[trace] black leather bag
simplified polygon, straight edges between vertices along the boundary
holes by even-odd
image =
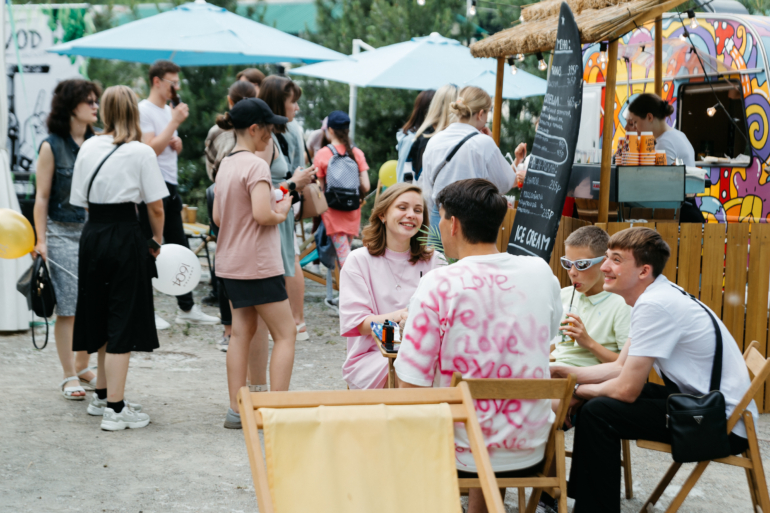
[[[28,308],[33,311],[36,315],[45,319],[46,329],[46,337],[42,347],[38,347],[36,343],[34,329],[31,330],[34,348],[42,350],[47,346],[49,332],[48,323],[48,319],[53,313],[56,302],[55,293],[46,264],[42,257],[39,254],[32,265],[20,278],[17,283],[17,290],[26,297]]]
[[[710,392],[702,396],[696,396],[680,393],[673,393],[668,397],[666,423],[671,435],[672,456],[674,461],[680,463],[698,462],[727,457],[731,453],[727,421],[724,395],[719,391],[722,371],[722,334],[713,313],[693,296],[676,287],[684,294],[688,295],[708,313],[714,327],[716,336],[716,347],[710,382]],[[678,391],[678,387],[664,375],[662,375],[668,389]]]

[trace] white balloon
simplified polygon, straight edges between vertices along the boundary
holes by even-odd
[[[182,295],[192,291],[200,281],[201,273],[201,267],[197,256],[189,249],[183,246],[175,244],[163,244],[156,260],[158,278],[152,278],[152,284],[157,291],[174,296]]]

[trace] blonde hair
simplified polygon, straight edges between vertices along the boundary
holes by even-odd
[[[426,131],[429,127],[435,127],[435,131],[431,134],[427,134],[423,137],[429,138],[445,129],[451,122],[450,104],[456,100],[458,93],[458,87],[452,84],[448,84],[439,88],[436,92],[430,104],[429,109],[424,121],[415,134],[415,140]]]
[[[127,143],[134,141],[141,142],[142,136],[138,106],[136,95],[132,89],[123,85],[108,87],[101,98],[101,115],[104,125],[104,133],[113,135],[113,144]]]
[[[367,248],[370,255],[377,257],[385,255],[387,239],[387,229],[380,217],[384,217],[388,210],[401,195],[410,192],[415,192],[422,198],[423,206],[423,221],[419,231],[410,239],[410,263],[414,264],[421,260],[429,261],[433,254],[433,250],[422,244],[419,238],[424,236],[422,232],[428,232],[429,220],[427,206],[420,186],[402,182],[387,188],[385,192],[376,201],[369,219],[369,224],[363,229],[362,236],[363,246]]]
[[[457,100],[450,105],[451,112],[461,121],[469,119],[478,112],[485,111],[489,111],[492,105],[492,101],[489,95],[484,90],[474,86],[467,86],[460,91]]]

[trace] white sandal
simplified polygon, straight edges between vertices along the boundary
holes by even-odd
[[[65,399],[72,400],[85,400],[86,396],[85,393],[85,389],[80,385],[73,387],[64,387],[65,384],[72,381],[78,381],[79,379],[76,375],[65,379],[59,384],[62,389],[62,394]],[[73,394],[79,392],[83,392],[83,396],[74,396]]]
[[[96,375],[92,380],[88,381],[79,377],[88,372],[97,370],[98,366],[90,366],[92,367],[87,367],[81,371],[77,373],[78,378],[81,385],[86,391],[94,391],[96,388],[97,380]]]
[[[302,323],[296,327],[297,331],[296,340],[299,341],[304,341],[309,340],[309,335],[306,327],[306,323]],[[302,332],[300,331],[304,327],[306,331]]]

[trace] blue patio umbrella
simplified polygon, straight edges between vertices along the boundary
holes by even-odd
[[[79,55],[89,57],[147,63],[162,59],[170,60],[181,66],[197,66],[286,62],[303,63],[349,59],[345,55],[230,12],[201,0],[185,4],[169,11],[52,47],[48,51],[63,55]]]
[[[319,63],[289,70],[291,74],[311,77],[346,83],[360,87],[374,87],[419,90],[436,89],[450,82],[461,87],[465,85],[478,85],[494,96],[494,83],[496,60],[475,58],[471,54],[469,48],[454,40],[433,32],[430,36],[413,38],[409,41],[383,47],[351,56],[349,60]],[[545,95],[547,81],[520,70],[514,75],[510,75],[510,67],[505,64],[506,74],[504,80],[504,98],[517,99],[529,96]],[[492,86],[487,88],[487,75],[492,77]],[[470,84],[477,79],[479,84]]]

